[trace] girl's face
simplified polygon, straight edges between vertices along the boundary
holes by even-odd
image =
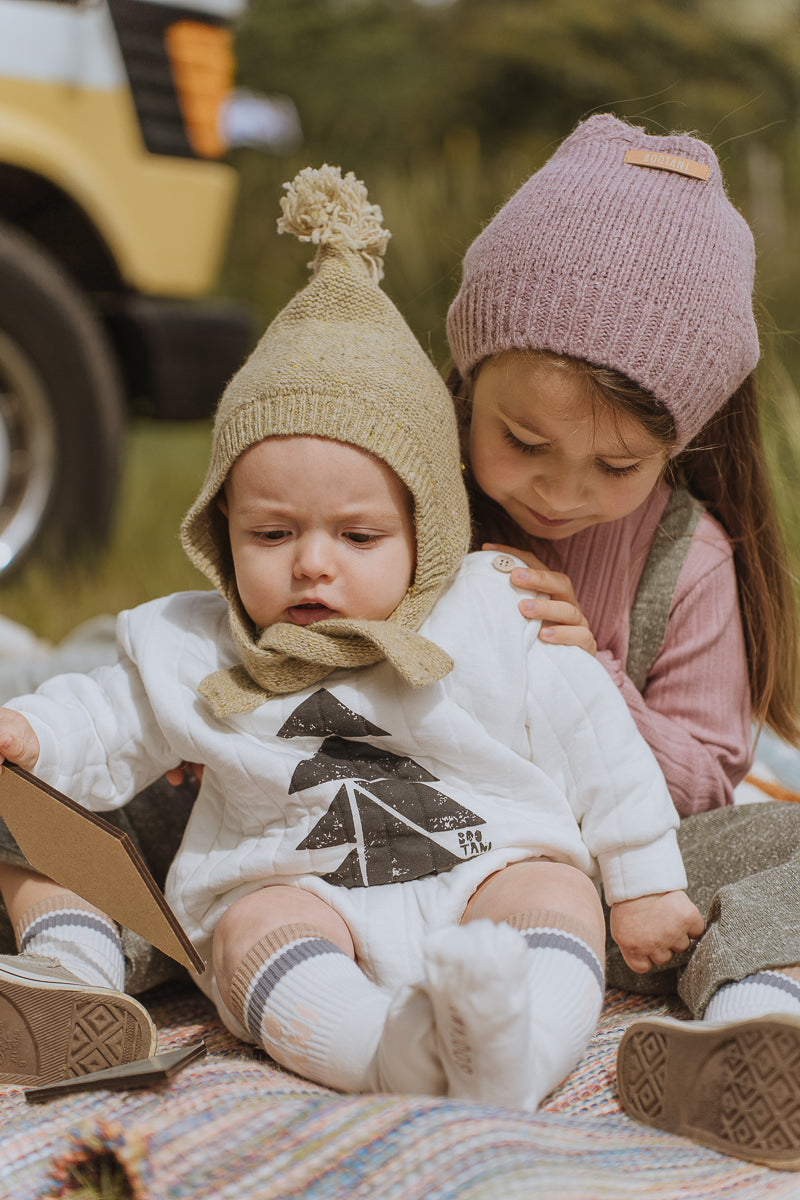
[[[531,536],[552,540],[566,538],[589,526],[615,520],[632,512],[644,501],[660,479],[669,450],[628,414],[615,413],[610,406],[591,401],[583,377],[561,364],[516,352],[508,352],[481,365],[473,390],[470,432],[470,459],[473,475],[484,493],[500,504],[521,529]]]

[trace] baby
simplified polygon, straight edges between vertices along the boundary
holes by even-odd
[[[350,1091],[382,1090],[442,1094],[533,1108],[574,1068],[594,1031],[603,996],[604,920],[594,876],[601,875],[614,932],[629,964],[639,971],[668,959],[703,931],[702,917],[688,899],[674,830],[678,819],[659,769],[605,670],[582,649],[546,645],[518,611],[510,555],[466,554],[469,526],[450,394],[378,283],[387,236],[359,181],[326,167],[302,172],[288,189],[280,227],[318,245],[313,279],[277,317],[226,391],[216,415],[210,472],[183,526],[183,546],[217,590],[170,595],[119,616],[119,664],[84,676],[60,676],[0,711],[0,753],[97,810],[116,808],[182,759],[204,765],[201,789],[166,887],[167,897],[208,966],[198,981],[231,1031],[315,1082]]]

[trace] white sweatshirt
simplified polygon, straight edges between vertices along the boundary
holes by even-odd
[[[451,869],[485,855],[487,871],[540,853],[601,877],[608,903],[685,887],[686,880],[675,834],[678,819],[660,770],[605,669],[580,648],[550,646],[538,639],[539,623],[525,620],[517,610],[519,594],[509,582],[509,557],[480,552],[469,556],[421,631],[453,657],[456,668],[439,683],[415,690],[385,662],[356,672],[340,671],[302,692],[268,701],[252,712],[217,719],[196,690],[207,674],[238,662],[224,600],[215,592],[179,593],[122,613],[118,619],[119,664],[48,680],[35,694],[9,702],[29,718],[42,747],[35,774],[96,812],[122,806],[144,787],[182,760],[205,764],[201,789],[167,884],[166,897],[204,958],[219,917],[234,899],[271,881],[295,881],[312,873],[348,888],[398,883]]]

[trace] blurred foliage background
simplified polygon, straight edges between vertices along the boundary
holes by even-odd
[[[414,0],[254,0],[238,31],[239,76],[247,87],[288,94],[298,105],[306,141],[291,157],[275,159],[253,151],[238,152],[243,189],[223,286],[252,302],[265,322],[305,278],[303,257],[293,239],[279,239],[273,230],[282,183],[304,165],[333,162],[363,177],[394,235],[386,260],[386,287],[440,363],[445,359],[444,314],[457,284],[463,250],[502,201],[540,165],[580,118],[607,109],[656,131],[691,129],[716,146],[734,199],[754,228],[759,248],[759,288],[771,323],[794,338],[798,311],[797,252],[800,191],[800,4],[786,0],[454,0],[448,3],[419,3]]]
[[[448,366],[444,321],[466,247],[495,210],[547,157],[578,120],[596,111],[610,110],[655,132],[688,128],[715,146],[733,199],[753,227],[758,247],[758,300],[764,356],[762,376],[765,432],[777,495],[796,568],[800,568],[800,526],[794,514],[800,471],[800,339],[800,278],[800,0],[252,0],[236,36],[240,87],[289,95],[299,110],[305,138],[295,152],[280,157],[245,148],[232,156],[241,178],[240,198],[219,291],[250,303],[262,327],[306,280],[309,249],[275,233],[282,185],[304,166],[334,163],[364,179],[393,236],[387,253],[385,287],[442,370]],[[115,610],[173,588],[206,585],[185,561],[177,541],[177,525],[200,485],[206,464],[208,427],[134,427],[115,542],[99,567],[75,569],[68,583],[59,582],[59,605],[44,607],[41,597],[48,584],[40,568],[31,568],[3,588],[5,613],[57,638],[86,614]]]

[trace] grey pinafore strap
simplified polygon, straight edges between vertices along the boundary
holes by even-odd
[[[676,584],[692,539],[704,510],[703,505],[691,495],[685,487],[679,485],[674,488],[656,532],[637,590],[630,616],[630,630],[626,672],[641,693],[649,673],[663,645]]]

